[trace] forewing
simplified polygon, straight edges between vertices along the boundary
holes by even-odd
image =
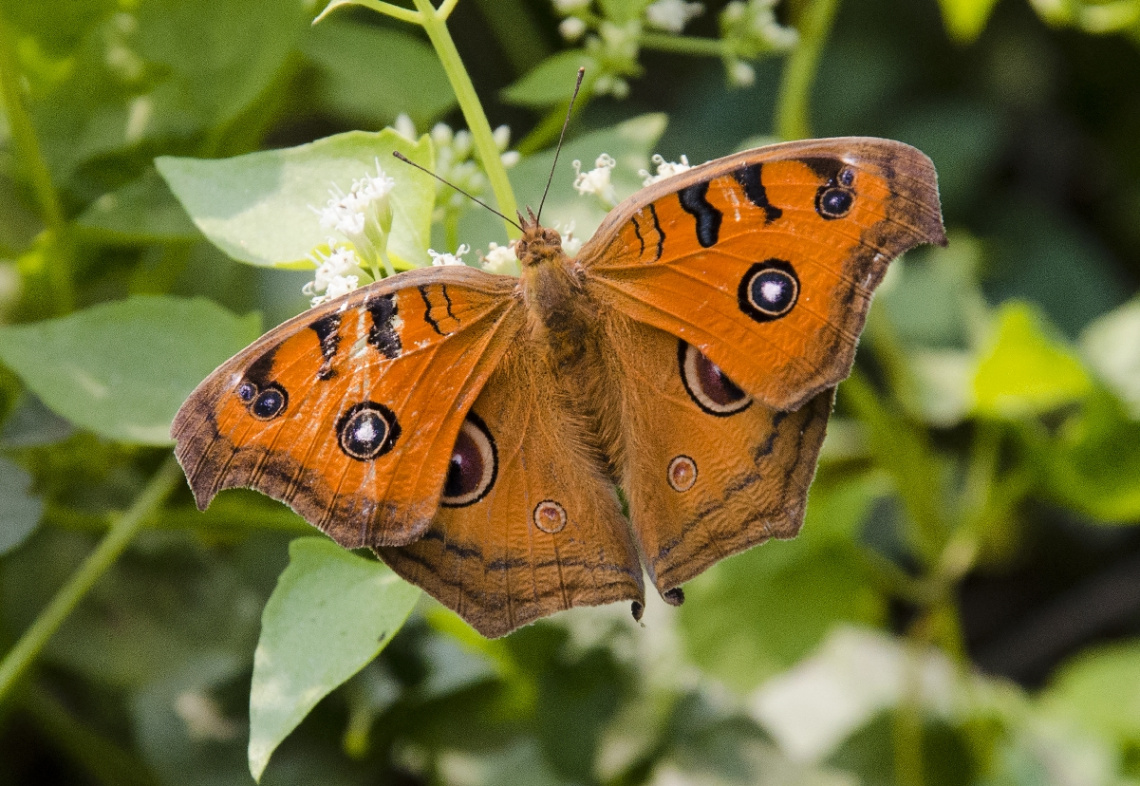
[[[526,318],[512,295],[518,280],[465,267],[449,266],[406,272],[310,310],[276,328],[217,369],[188,397],[171,427],[177,453],[201,509],[222,489],[245,485],[284,502],[343,546],[405,544],[422,534],[435,513],[452,450],[464,416]]]
[[[596,297],[639,321],[660,328],[697,347],[746,391],[772,409],[795,410],[848,375],[873,291],[891,259],[918,243],[944,243],[935,173],[927,156],[899,142],[862,138],[844,138],[788,143],[745,152],[697,167],[648,187],[614,210],[578,257]]]

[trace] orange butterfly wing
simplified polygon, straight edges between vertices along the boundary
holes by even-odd
[[[518,280],[465,267],[451,266],[410,272],[310,310],[280,326],[219,367],[188,397],[171,426],[177,453],[201,509],[221,489],[246,485],[284,502],[345,547],[406,544],[421,535],[434,517],[453,447],[466,412],[526,319],[524,310],[513,296]]]
[[[792,412],[775,411],[748,396],[715,368],[696,348],[656,328],[627,320],[618,330],[623,339],[612,343],[621,386],[625,448],[621,482],[628,496],[630,518],[648,574],[664,598],[677,604],[683,597],[676,588],[722,559],[772,538],[791,538],[799,532],[832,404],[834,388],[826,389]]]
[[[866,138],[840,138],[787,143],[733,155],[694,168],[645,188],[614,210],[577,257],[598,299],[641,322],[660,328],[695,346],[742,388],[772,409],[793,410],[847,377],[873,291],[891,259],[918,243],[945,243],[933,165],[924,154],[902,143]]]
[[[497,637],[536,619],[569,607],[631,600],[638,616],[644,601],[642,569],[611,480],[604,473],[579,419],[563,403],[564,397],[543,344],[520,337],[504,357],[475,402],[456,448],[462,467],[453,466],[439,512],[421,539],[399,548],[378,548],[377,554],[399,574],[424,589],[463,617],[484,636]]]

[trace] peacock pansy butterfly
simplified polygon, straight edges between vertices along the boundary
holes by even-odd
[[[562,609],[627,600],[639,618],[644,600],[643,570],[666,602],[681,603],[681,585],[723,558],[773,538],[792,538],[800,527],[836,385],[848,375],[872,295],[891,259],[919,243],[945,243],[934,169],[926,155],[901,143],[866,137],[782,143],[721,158],[653,183],[616,207],[573,260],[563,253],[559,236],[530,216],[515,249],[523,270],[519,279],[458,265],[404,272],[323,304],[281,325],[218,368],[189,396],[171,427],[178,456],[201,508],[223,487],[249,486],[282,501],[346,548],[369,546],[400,575],[423,588],[490,638]],[[629,501],[624,517],[617,486]]]

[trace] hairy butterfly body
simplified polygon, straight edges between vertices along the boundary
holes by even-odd
[[[848,137],[775,145],[712,161],[647,187],[614,209],[576,258],[566,258],[557,234],[530,218],[515,249],[523,268],[519,279],[455,265],[406,272],[331,301],[277,327],[216,370],[186,401],[173,426],[177,455],[202,508],[222,488],[247,485],[285,502],[346,547],[370,546],[396,572],[429,592],[487,636],[498,636],[559,609],[628,600],[638,616],[644,601],[643,573],[667,602],[682,602],[681,585],[722,558],[769,539],[798,533],[836,385],[848,374],[873,291],[890,260],[917,243],[945,243],[933,166],[923,154],[901,143]],[[623,517],[616,486],[627,495],[629,518]]]

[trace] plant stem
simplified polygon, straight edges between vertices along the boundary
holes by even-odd
[[[14,34],[4,19],[0,17],[0,100],[6,113],[13,144],[27,172],[42,218],[52,237],[50,248],[54,252],[48,262],[48,280],[55,297],[55,310],[59,313],[67,313],[74,309],[74,295],[71,271],[71,244],[66,240],[67,222],[34,128],[26,110],[20,85],[20,73],[14,47]]]
[[[922,653],[918,643],[908,637],[903,669],[900,701],[895,713],[892,726],[895,773],[895,781],[898,786],[922,786],[924,780],[921,701],[921,685]]]
[[[723,42],[717,39],[683,36],[678,36],[655,33],[642,33],[638,40],[642,48],[698,56],[709,56],[720,57],[725,54],[725,48]]]
[[[182,472],[171,455],[151,479],[130,508],[114,524],[96,548],[53,598],[15,645],[0,662],[0,703],[6,697],[52,636],[95,583],[114,563],[137,533],[145,521],[153,515],[167,495],[174,489]]]
[[[786,60],[776,106],[775,134],[786,141],[811,137],[809,103],[811,90],[820,56],[838,7],[839,0],[812,0],[800,11],[797,28],[800,38],[799,43]]]
[[[445,23],[445,17],[431,5],[430,0],[413,0],[419,12],[419,21],[429,38],[442,64],[472,135],[474,145],[495,195],[498,209],[504,215],[510,217],[518,212],[516,199],[505,169],[502,164],[489,122]],[[519,232],[510,222],[504,222],[508,237],[514,238],[519,236]]]
[[[331,3],[314,19],[314,24],[322,20],[333,11],[341,6],[354,5],[359,5],[396,19],[414,24],[421,24],[421,19],[418,12],[403,8],[381,0],[341,0],[341,2]]]

